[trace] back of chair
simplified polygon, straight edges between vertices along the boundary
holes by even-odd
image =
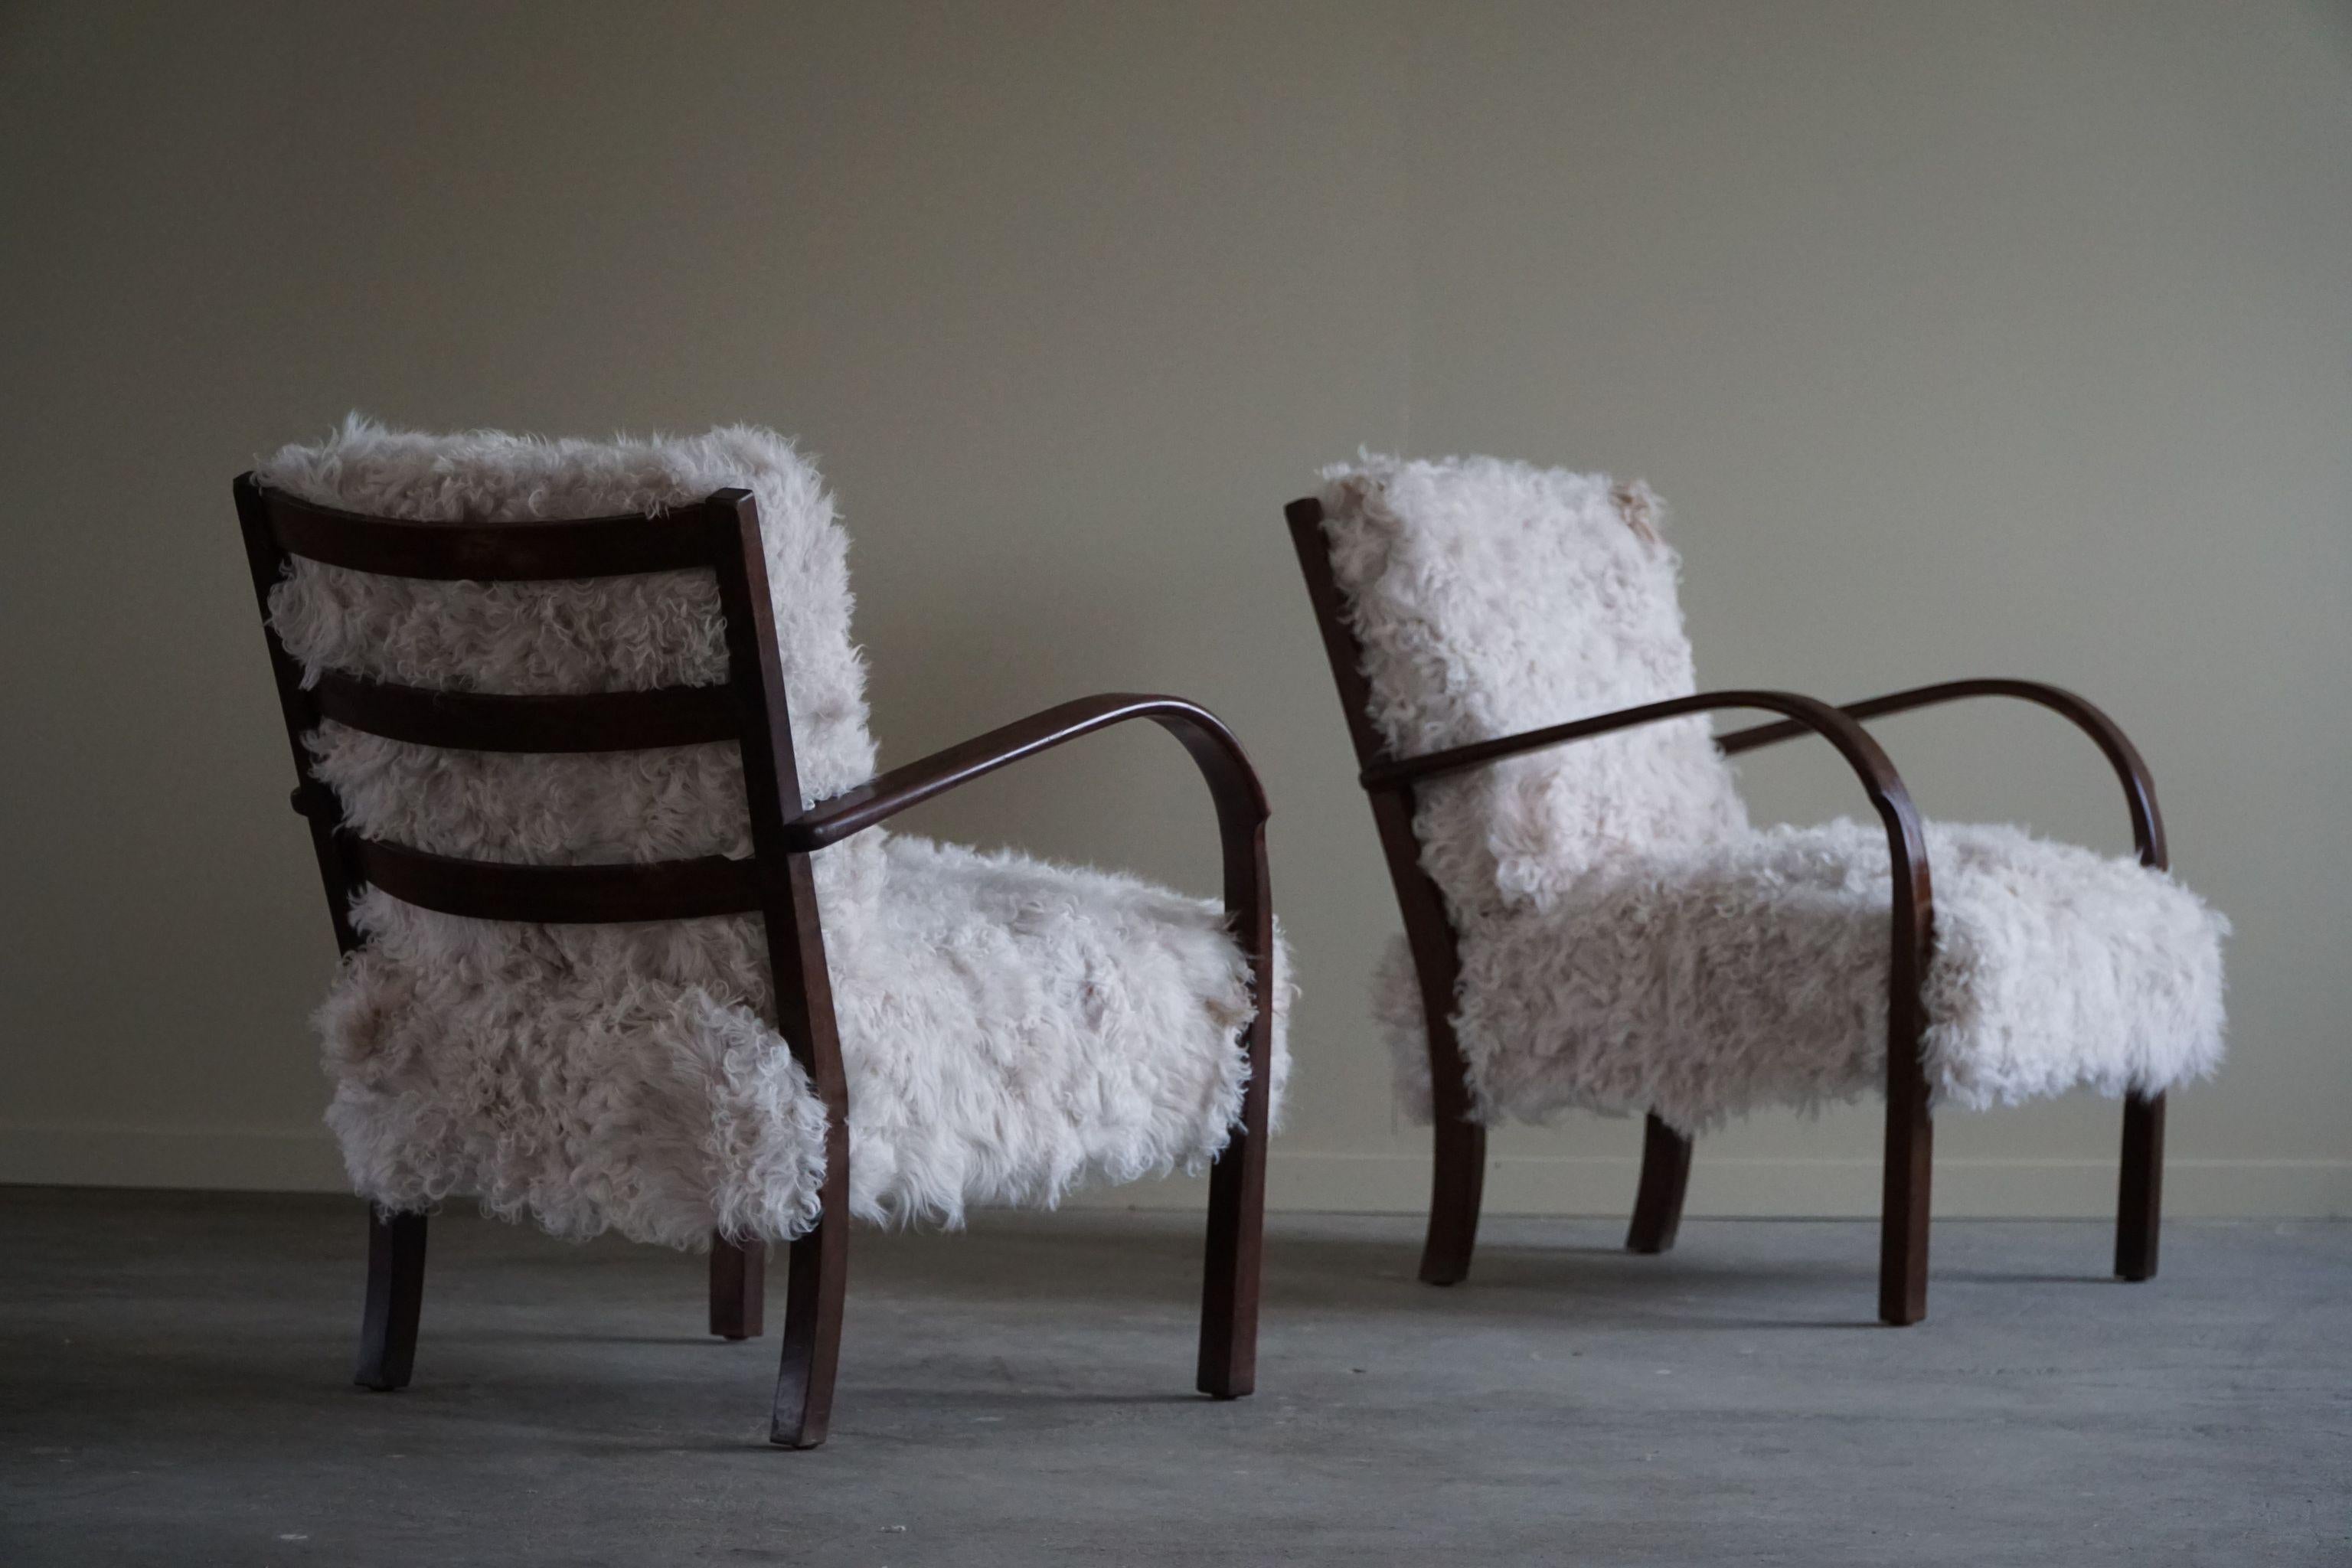
[[[247,474],[234,487],[243,536],[299,784],[293,804],[308,818],[340,945],[348,952],[362,942],[350,914],[353,891],[367,884],[427,910],[488,921],[564,923],[667,921],[763,910],[774,924],[790,924],[792,894],[781,835],[787,810],[797,816],[800,791],[778,658],[756,504],[749,490],[724,489],[689,510],[557,521],[445,523],[366,516],[302,501]],[[726,621],[726,683],[579,693],[497,694],[414,686],[328,669],[306,679],[273,617],[272,595],[299,560],[375,576],[434,583],[542,583],[701,569],[716,574]],[[404,744],[475,752],[582,753],[734,742],[741,757],[754,854],[598,865],[522,864],[441,855],[349,831],[312,742],[327,723]]]
[[[757,504],[748,489],[722,489],[694,507],[568,521],[450,523],[359,515],[294,498],[247,473],[234,486],[241,530],[298,778],[293,804],[308,821],[339,945],[347,955],[362,943],[352,900],[363,884],[425,910],[480,921],[550,924],[668,921],[757,911],[762,915],[774,1022],[830,1114],[829,1148],[845,1152],[845,1090],[809,857],[787,852],[783,824],[802,805]],[[420,687],[324,669],[306,674],[280,635],[273,597],[296,575],[296,563],[423,584],[540,584],[707,570],[717,577],[728,672],[724,682],[612,691],[507,694]],[[319,764],[329,725],[393,744],[464,753],[609,753],[731,742],[740,758],[752,854],[601,864],[521,864],[442,855],[356,833]]]
[[[1303,557],[1320,550],[1331,578],[1317,606],[1354,645],[1331,647],[1335,668],[1354,661],[1361,682],[1342,681],[1361,763],[1412,756],[1691,693],[1696,683],[1675,592],[1676,557],[1657,535],[1657,505],[1645,488],[1484,458],[1425,462],[1369,458],[1328,470],[1311,521],[1294,511]],[[1743,828],[1746,819],[1727,767],[1697,719],[1668,722],[1507,761],[1413,791],[1420,860],[1459,921],[1553,900],[1584,877]]]

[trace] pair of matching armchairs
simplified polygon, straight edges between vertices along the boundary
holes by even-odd
[[[1221,1399],[1254,1387],[1266,1142],[1286,1078],[1289,967],[1267,891],[1265,795],[1234,737],[1207,710],[1176,698],[1119,694],[1071,701],[902,767],[877,773],[850,620],[845,539],[814,468],[764,430],[611,444],[404,433],[354,419],[321,445],[289,447],[236,483],[236,505],[309,827],[343,961],[319,1018],[332,1094],[328,1117],[371,1219],[359,1383],[389,1391],[412,1375],[430,1208],[454,1195],[554,1232],[709,1248],[709,1327],[729,1339],[760,1334],[766,1247],[790,1248],[773,1440],[809,1447],[826,1436],[842,1319],[848,1221],[956,1223],[971,1205],[1050,1205],[1076,1185],[1205,1167],[1211,1176],[1197,1386]],[[1885,1316],[1909,1322],[1923,1306],[1929,1100],[1977,1104],[2087,1084],[2128,1096],[2121,1272],[2153,1272],[2163,1089],[2210,1068],[2220,1050],[2219,921],[2166,877],[2153,793],[2128,742],[2090,706],[2045,688],[1981,681],[1842,710],[1774,692],[1697,696],[1647,492],[1508,465],[1364,462],[1288,511],[1403,910],[1408,938],[1380,987],[1407,1102],[1435,1121],[1438,1161],[1424,1279],[1452,1283],[1467,1270],[1488,1122],[1578,1105],[1650,1115],[1635,1247],[1671,1240],[1694,1131],[1752,1105],[1849,1097],[1885,1079],[1890,1112]],[[1219,821],[1222,905],[1101,872],[933,843],[883,826],[901,810],[1069,740],[1143,719],[1170,731],[1204,778]],[[1998,692],[2044,702],[2089,730],[2126,779],[2144,865],[2111,861],[1999,828],[1925,829],[1860,718],[1939,697]],[[1853,763],[1886,829],[1750,830],[1722,753],[1813,731]],[[1715,743],[1692,714],[1738,704],[1786,718]]]

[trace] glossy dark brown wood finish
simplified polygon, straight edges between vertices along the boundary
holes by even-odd
[[[1934,684],[1840,706],[1841,710],[1859,721],[1969,699],[1990,697],[2024,700],[2057,712],[2089,736],[2107,759],[2126,794],[2137,853],[2145,865],[2163,869],[2168,862],[2162,820],[2151,775],[2139,752],[2115,721],[2099,708],[2078,695],[2044,683],[2010,679],[1979,679]],[[1803,727],[1782,721],[1723,734],[1717,742],[1727,754],[1736,754],[1800,735]]]
[[[1675,1242],[1682,1215],[1693,1151],[1692,1142],[1653,1113],[1645,1117],[1644,1147],[1640,1184],[1625,1245],[1630,1251],[1653,1256],[1669,1250]]]
[[[418,907],[477,919],[539,923],[604,923],[683,920],[761,910],[765,896],[754,862],[717,856],[667,861],[563,866],[496,863],[430,854],[387,842],[343,836],[358,878]]]
[[[1432,1079],[1433,1165],[1431,1210],[1419,1276],[1426,1283],[1449,1286],[1465,1279],[1475,1247],[1486,1159],[1486,1128],[1475,1118],[1466,1069],[1454,1033],[1451,1016],[1460,972],[1457,939],[1441,891],[1423,868],[1413,823],[1416,799],[1409,782],[1368,789],[1368,796],[1418,979]],[[1360,770],[1391,761],[1386,744],[1374,723],[1361,647],[1347,618],[1324,537],[1320,502],[1307,498],[1286,508],[1287,522]]]
[[[733,1342],[760,1337],[763,1331],[766,1245],[755,1237],[734,1242],[723,1235],[714,1235],[709,1263],[709,1333]]]
[[[299,781],[293,805],[309,822],[340,945],[348,953],[362,942],[348,916],[352,893],[365,883],[419,906],[473,918],[549,923],[674,920],[746,911],[761,914],[776,1026],[827,1114],[826,1170],[817,1226],[790,1244],[782,1351],[771,1420],[773,1442],[813,1447],[827,1432],[837,1364],[845,1279],[849,1178],[846,1089],[810,855],[819,848],[993,770],[1117,722],[1150,719],[1177,736],[1208,782],[1220,826],[1228,918],[1247,955],[1257,1009],[1241,1045],[1251,1065],[1242,1117],[1212,1174],[1199,1383],[1219,1398],[1248,1394],[1254,1385],[1271,1037],[1272,916],[1265,849],[1265,796],[1236,740],[1210,712],[1175,698],[1114,694],[1066,704],[883,775],[829,802],[803,809],[755,505],[748,491],[728,490],[662,515],[521,523],[411,523],[319,508],[264,488],[247,475],[235,486],[239,518]],[[689,569],[713,573],[725,615],[730,675],[724,686],[640,692],[514,697],[425,690],[329,673],[309,689],[269,622],[269,594],[297,556],[343,568],[433,580],[539,581]],[[611,752],[734,740],[743,761],[753,855],[593,867],[513,865],[460,859],[360,837],[341,827],[335,797],[316,775],[303,738],[327,719],[416,744],[508,752]],[[394,1388],[408,1379],[421,1289],[425,1215],[373,1215],[362,1381]],[[720,1237],[710,1269],[712,1331],[733,1339],[761,1331],[762,1246]]]
[[[404,1388],[412,1378],[421,1310],[423,1279],[428,1221],[423,1213],[391,1213],[370,1208],[369,1267],[359,1359],[354,1376],[355,1384],[382,1393]]]
[[[2059,714],[2089,736],[2108,762],[2124,791],[2138,858],[2158,871],[2168,868],[2168,847],[2150,769],[2120,727],[2102,710],[2079,695],[2044,683],[2008,679],[1976,679],[1911,689],[1842,706],[1855,719],[1870,719],[1969,699],[2003,698],[2033,703]],[[2115,1271],[2126,1280],[2143,1281],[2157,1273],[2161,1198],[2164,1096],[2127,1095],[2123,1118]],[[1788,723],[1773,723],[1724,734],[1717,742],[1728,755],[1790,738],[1801,731]]]
[[[1286,512],[1358,743],[1362,784],[1374,798],[1509,757],[1698,712],[1745,707],[1780,713],[1801,732],[1817,733],[1836,749],[1860,780],[1887,834],[1893,882],[1887,1056],[1886,1162],[1882,1223],[1880,1313],[1888,1323],[1912,1323],[1924,1312],[1932,1127],[1918,1042],[1925,1017],[1918,993],[1934,939],[1932,893],[1924,834],[1904,783],[1889,759],[1854,719],[1814,699],[1779,690],[1737,690],[1688,696],[1408,758],[1389,756],[1371,725],[1360,648],[1348,630],[1321,531],[1321,504],[1311,498],[1292,503]],[[1393,880],[1404,858],[1418,875],[1418,845],[1410,839],[1410,812],[1406,812],[1407,842],[1390,853]],[[1667,1160],[1687,1157],[1645,1137],[1645,1168],[1654,1152]],[[1433,994],[1450,999],[1452,987],[1437,992],[1427,971],[1421,975],[1425,1009]],[[1643,1185],[1662,1191],[1673,1177],[1664,1169]],[[1433,1076],[1441,1068],[1433,1029]],[[1458,1046],[1446,1053],[1460,1071]]]
[[[376,681],[328,671],[315,680],[310,694],[321,716],[391,739],[480,751],[545,752],[574,752],[647,749],[737,740],[736,695],[727,685],[558,696],[502,695],[453,692]]]
[[[255,484],[274,544],[286,553],[346,569],[422,580],[501,582],[562,580],[710,567],[706,533],[692,526],[709,502],[656,516],[631,513],[590,519],[488,522],[426,521],[378,518],[315,504]]]
[[[1066,701],[901,766],[811,806],[784,830],[792,846],[811,850],[827,846],[936,796],[1020,761],[1116,724],[1146,719],[1167,730],[1192,754],[1210,785],[1221,828],[1267,819],[1267,799],[1237,742],[1212,712],[1181,699],[1150,693],[1105,693]],[[1224,843],[1230,869],[1241,843],[1229,836]]]
[[[2133,1094],[2126,1098],[2124,1118],[2115,1272],[2126,1281],[2140,1282],[2154,1277],[2158,1269],[2166,1105],[2164,1097]]]
[[[772,1414],[771,1441],[793,1447],[814,1447],[827,1433],[839,1346],[846,1269],[849,1158],[846,1091],[814,880],[807,852],[788,841],[785,823],[801,814],[802,800],[755,505],[746,490],[723,490],[708,506],[709,544],[716,564],[731,668],[757,675],[739,687],[742,763],[751,813],[753,861],[762,884],[765,933],[780,1031],[826,1111],[826,1172],[817,1224],[790,1244],[782,1357]]]
[[[278,637],[270,617],[269,595],[289,568],[289,553],[276,536],[271,519],[271,497],[249,474],[237,479],[233,489],[243,541],[281,710],[297,773],[296,805],[308,822],[340,952],[348,954],[360,944],[349,918],[349,901],[360,879],[351,863],[350,841],[337,833],[333,814],[313,808],[333,797],[315,773],[304,737],[318,728],[322,717],[313,694],[302,687],[301,670]]]
[[[282,643],[271,621],[269,595],[289,568],[289,557],[273,527],[269,496],[250,474],[236,479],[232,489],[245,552],[298,782],[292,800],[308,826],[339,952],[346,957],[362,944],[350,915],[351,900],[361,880],[355,866],[353,839],[337,831],[330,791],[317,777],[304,737],[316,730],[323,718],[314,694],[302,686],[300,668]],[[356,1384],[386,1393],[405,1386],[413,1373],[425,1254],[426,1217],[422,1213],[387,1214],[370,1206],[368,1264]]]

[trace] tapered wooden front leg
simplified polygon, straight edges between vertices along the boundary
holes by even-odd
[[[388,1213],[370,1206],[369,1269],[360,1351],[354,1383],[375,1391],[388,1392],[405,1387],[412,1376],[420,1313],[426,1237],[426,1216],[421,1213]]]
[[[780,1446],[813,1448],[825,1440],[837,1365],[845,1297],[848,1216],[845,1160],[833,1161],[824,1191],[822,1216],[814,1228],[791,1242],[781,1365],[772,1414],[771,1441]]]
[[[733,1342],[760,1337],[762,1332],[766,1251],[763,1242],[755,1237],[734,1243],[723,1236],[715,1234],[709,1261],[709,1333]]]
[[[1918,1069],[1916,1050],[1909,1053],[1909,1069],[1891,1072],[1886,1111],[1879,1297],[1879,1317],[1892,1326],[1917,1323],[1926,1314],[1933,1132],[1924,1073]]]
[[[1425,1283],[1448,1287],[1466,1279],[1475,1241],[1486,1159],[1486,1133],[1484,1126],[1465,1120],[1441,1119],[1435,1123],[1431,1213],[1419,1277]]]
[[[1693,1153],[1693,1142],[1652,1113],[1645,1120],[1643,1152],[1638,1192],[1626,1244],[1629,1250],[1648,1256],[1662,1253],[1673,1247],[1681,1219]]]
[[[1268,1107],[1266,1073],[1255,1072],[1244,1094],[1243,1124],[1234,1130],[1212,1169],[1196,1387],[1202,1393],[1219,1400],[1243,1397],[1254,1392],[1260,1305]],[[1268,1059],[1263,1041],[1252,1055],[1259,1061]],[[1270,1027],[1263,1014],[1253,1033],[1262,1033]]]
[[[2135,1093],[2128,1097],[2125,1106],[2115,1270],[2122,1279],[2137,1282],[2153,1278],[2158,1272],[2166,1101],[2162,1094],[2146,1098]]]

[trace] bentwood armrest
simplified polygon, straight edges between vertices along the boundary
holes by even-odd
[[[2011,679],[1994,678],[1960,680],[1921,687],[1842,706],[1840,710],[1858,721],[1971,698],[2005,697],[2036,704],[2056,712],[2087,734],[2108,760],[2124,789],[2131,817],[2137,848],[2143,863],[2160,868],[2168,864],[2165,834],[2151,774],[2142,757],[2119,726],[2101,709],[2077,694],[2044,683]],[[1788,740],[1804,732],[1806,725],[1782,721],[1717,736],[1717,744],[1728,755]]]
[[[1741,689],[1692,695],[1408,758],[1377,762],[1362,770],[1361,782],[1367,790],[1392,789],[1532,752],[1698,712],[1748,707],[1785,714],[1784,723],[1763,727],[1794,735],[1811,731],[1830,741],[1853,770],[1887,827],[1899,880],[1906,866],[1914,869],[1923,909],[1927,899],[1926,849],[1916,810],[1895,766],[1853,716],[1816,699],[1784,691]]]
[[[1265,792],[1236,738],[1210,710],[1180,698],[1153,694],[1106,693],[1065,702],[895,769],[813,806],[785,826],[785,847],[802,854],[831,845],[916,805],[1010,764],[1093,732],[1131,721],[1149,720],[1169,731],[1190,752],[1209,786],[1228,849],[1257,834],[1270,815]]]
[[[1362,770],[1361,784],[1369,791],[1396,790],[1424,780],[1483,766],[1506,758],[1698,712],[1748,707],[1783,714],[1792,734],[1810,731],[1822,736],[1840,752],[1861,781],[1887,833],[1894,888],[1894,994],[1904,1007],[1915,1005],[1932,937],[1932,897],[1927,854],[1918,815],[1893,763],[1853,716],[1816,699],[1784,691],[1741,689],[1692,695],[1412,757],[1377,762]]]
[[[1254,1386],[1262,1215],[1272,1056],[1274,930],[1265,831],[1270,810],[1262,785],[1236,738],[1213,713],[1183,699],[1154,694],[1106,693],[1065,702],[886,773],[814,805],[783,826],[782,844],[790,854],[803,854],[829,846],[921,803],[1014,763],[1101,730],[1133,721],[1151,721],[1171,733],[1191,755],[1209,788],[1218,821],[1224,907],[1229,931],[1246,956],[1255,1005],[1242,1043],[1250,1065],[1241,1116],[1211,1172],[1211,1224],[1197,1386],[1214,1398],[1245,1395]]]

